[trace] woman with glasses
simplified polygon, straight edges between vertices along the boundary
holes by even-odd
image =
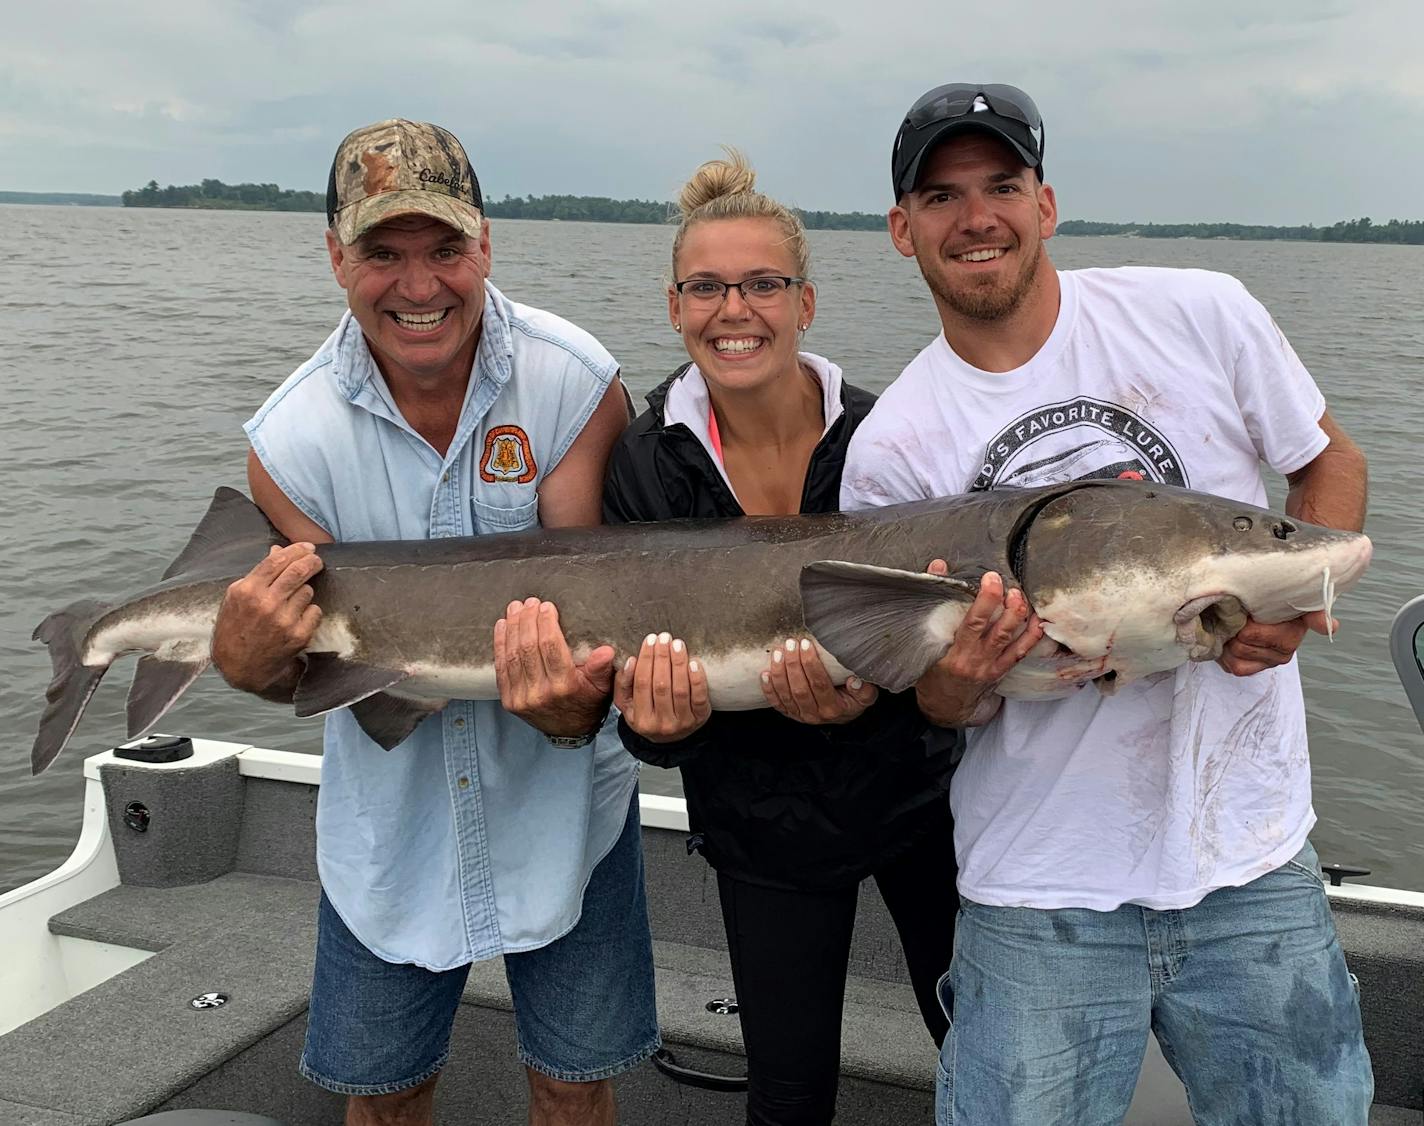
[[[748,1122],[761,1126],[831,1122],[837,1089],[842,1008],[859,883],[873,876],[899,932],[920,1010],[936,1045],[948,1030],[934,987],[950,963],[955,900],[952,830],[945,796],[957,735],[927,728],[911,692],[891,696],[855,679],[834,687],[809,639],[790,638],[770,656],[762,678],[768,708],[750,712],[710,712],[705,674],[681,639],[652,634],[616,678],[622,741],[640,760],[681,770],[693,843],[716,870],[749,1068]],[[703,165],[682,190],[667,309],[691,359],[646,397],[650,406],[626,431],[611,459],[604,501],[607,522],[835,512],[846,448],[875,397],[843,380],[839,366],[799,346],[816,313],[806,234],[794,211],[754,190],[754,173],[738,153]]]

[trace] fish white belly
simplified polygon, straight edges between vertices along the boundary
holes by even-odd
[[[749,646],[703,657],[693,654],[704,666],[713,707],[717,710],[749,710],[767,706],[761,687],[760,675],[770,664],[771,646]],[[419,664],[411,668],[409,677],[388,690],[389,694],[414,699],[442,700],[451,699],[498,699],[499,693],[493,662],[476,665]],[[829,654],[817,646],[820,657],[834,683],[841,684],[851,674]],[[575,651],[575,659],[584,660],[588,654]]]

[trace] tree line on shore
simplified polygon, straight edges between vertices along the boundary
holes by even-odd
[[[143,188],[123,192],[121,198],[124,207],[145,207],[325,212],[325,193],[280,188],[277,184],[242,183],[231,185],[215,179],[205,179],[199,184],[161,187],[152,179]]]
[[[1061,235],[1116,235],[1160,239],[1193,238],[1245,240],[1288,240],[1330,242],[1424,244],[1424,222],[1392,219],[1385,223],[1374,223],[1369,216],[1322,227],[1248,225],[1232,223],[1139,224],[1066,220],[1058,225],[1057,233]]]
[[[1194,238],[1248,240],[1292,240],[1330,242],[1424,244],[1424,222],[1394,219],[1379,224],[1366,217],[1322,227],[1250,225],[1231,223],[1114,223],[1069,219],[1058,224],[1057,233],[1066,236],[1117,235],[1150,238]],[[199,184],[161,187],[153,180],[140,189],[123,192],[123,206],[324,212],[325,193],[283,189],[274,184],[230,184],[207,178]],[[567,195],[530,195],[485,200],[487,216],[495,218],[658,224],[674,221],[677,207],[665,201]],[[877,213],[800,210],[808,230],[885,230],[885,215]]]

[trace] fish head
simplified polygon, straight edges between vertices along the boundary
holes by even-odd
[[[1016,573],[1048,636],[1079,657],[1098,658],[1125,679],[1175,667],[1185,660],[1214,660],[1249,617],[1265,623],[1281,622],[1331,605],[1336,594],[1354,585],[1370,562],[1371,544],[1362,534],[1319,527],[1242,502],[1149,482],[1091,482],[1052,497],[1027,515],[1012,546]]]

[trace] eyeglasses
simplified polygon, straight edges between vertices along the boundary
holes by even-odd
[[[730,289],[736,289],[746,303],[756,305],[767,305],[774,302],[793,285],[806,283],[805,277],[764,275],[747,279],[741,282],[728,282],[707,278],[696,278],[675,282],[675,289],[679,295],[696,302],[710,305],[722,301]]]

